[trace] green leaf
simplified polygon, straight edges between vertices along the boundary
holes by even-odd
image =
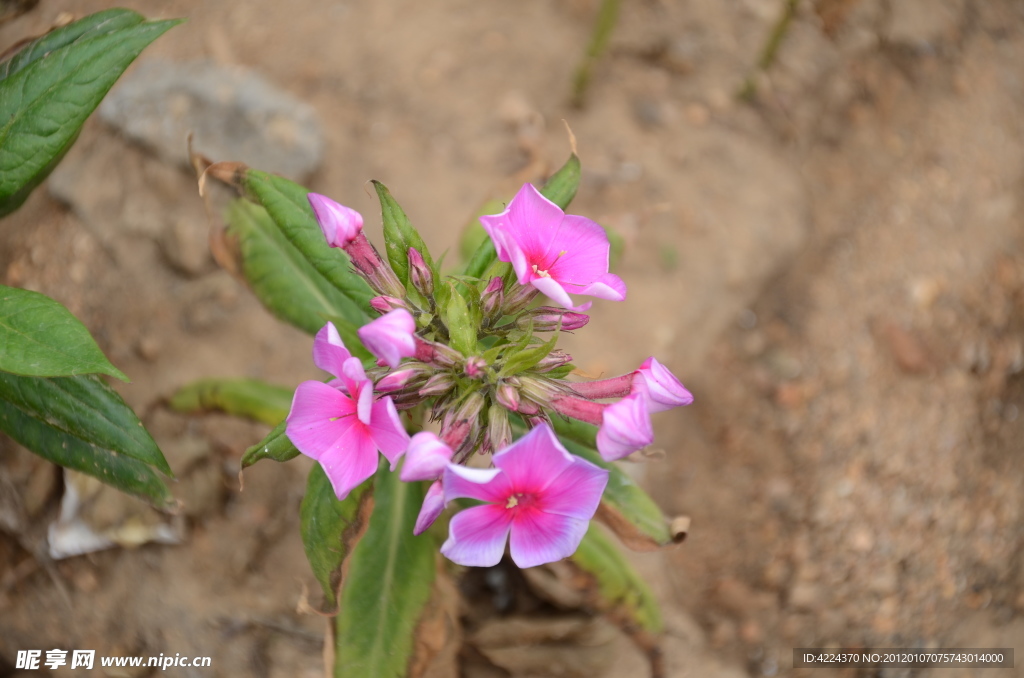
[[[175,411],[192,413],[207,410],[215,410],[269,424],[274,425],[286,417],[290,409],[294,389],[274,385],[255,379],[239,378],[235,379],[211,378],[193,382],[179,389],[171,398],[169,404]]]
[[[367,530],[353,551],[341,589],[340,612],[336,620],[334,675],[338,678],[356,676],[379,678],[403,677],[408,675],[409,664],[414,652],[415,629],[430,597],[435,575],[436,546],[428,535],[413,536],[412,531],[424,496],[422,483],[404,483],[382,463],[376,477],[374,507]]]
[[[342,564],[352,550],[352,544],[363,533],[373,507],[373,482],[372,478],[352,490],[345,500],[338,501],[329,479],[319,464],[314,464],[308,477],[307,488],[300,509],[301,525],[300,530],[307,558],[316,577],[323,589],[328,606],[333,608],[337,603],[336,593],[341,583]]]
[[[237,238],[241,247],[242,267],[245,276],[258,298],[275,316],[311,334],[315,334],[326,322],[326,318],[336,319],[336,325],[349,316],[353,302],[323,276],[283,233],[264,208],[243,199],[237,199],[229,203],[227,217],[229,234]]]
[[[478,348],[477,339],[478,325],[474,323],[466,300],[455,286],[451,286],[450,298],[447,306],[445,319],[448,329],[452,348],[467,356],[475,355]]]
[[[91,475],[116,488],[149,501],[159,509],[168,509],[176,505],[173,497],[150,463],[169,474],[170,470],[160,451],[135,416],[119,397],[96,377],[85,376],[48,378],[26,377],[0,373],[0,429],[20,444],[53,463]]]
[[[0,166],[0,218],[15,210],[44,179],[75,140],[84,122],[124,71],[146,46],[181,20],[149,21],[133,11],[122,9],[103,12],[61,28],[31,44],[0,67]]]
[[[392,268],[406,289],[411,289],[409,274],[408,249],[412,247],[418,250],[433,274],[435,282],[441,281],[437,268],[424,242],[419,234],[412,226],[407,216],[384,185],[374,179],[373,184],[381,204],[384,236],[387,256]]]
[[[103,373],[128,382],[128,378],[108,361],[84,325],[71,314],[64,306],[40,293],[0,285],[0,370],[26,376],[70,376],[78,374]]]
[[[536,365],[545,357],[550,354],[556,343],[559,334],[556,331],[549,340],[539,345],[532,348],[527,348],[513,353],[506,361],[500,372],[500,377],[505,377],[515,375],[530,369]]]
[[[570,157],[562,167],[554,174],[548,180],[540,190],[541,194],[559,206],[563,211],[567,209],[577,192],[581,174],[581,164],[577,155],[573,152]],[[493,242],[490,238],[486,238],[477,248],[467,263],[463,272],[466,275],[479,278],[496,259],[497,255]],[[499,206],[495,211],[488,212],[485,214],[499,214],[502,210]]]
[[[607,524],[626,545],[636,550],[652,550],[675,542],[667,519],[654,501],[625,473],[616,464],[604,461],[596,450],[596,427],[582,422],[554,417],[553,422],[555,431],[568,451],[610,471],[609,481],[603,496],[598,518]]]
[[[253,169],[247,169],[242,176],[241,183],[246,195],[264,207],[285,238],[300,252],[316,271],[341,292],[349,303],[344,304],[344,316],[351,323],[357,326],[364,324],[368,319],[369,301],[375,295],[363,278],[351,270],[348,255],[342,250],[328,246],[308,201],[308,189],[290,180]]]
[[[272,459],[279,462],[285,462],[297,457],[300,453],[285,433],[286,421],[281,421],[261,442],[247,449],[241,460],[241,468],[244,469],[265,458]]]
[[[606,606],[615,611],[614,618],[621,620],[625,618],[629,623],[653,634],[661,633],[663,627],[660,610],[656,599],[644,581],[629,564],[616,544],[597,526],[592,524],[577,550],[571,557],[572,562],[590,576],[596,584],[598,593]]]
[[[98,377],[89,375],[50,378],[21,376],[0,372],[0,397],[12,406],[58,430],[92,444],[132,458],[155,467],[169,476],[173,476],[170,467],[156,444],[134,412],[114,390]]]

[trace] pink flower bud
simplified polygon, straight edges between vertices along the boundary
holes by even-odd
[[[410,247],[408,251],[409,271],[410,281],[413,285],[415,289],[428,298],[433,294],[434,288],[433,274],[420,253],[414,248]]]
[[[572,361],[572,356],[560,349],[555,349],[533,367],[532,371],[539,373],[545,373],[568,364]]]
[[[489,318],[498,315],[501,310],[504,301],[503,286],[503,279],[499,276],[493,277],[481,295],[481,306],[484,317]]]
[[[508,414],[508,410],[497,404],[492,404],[488,411],[488,424],[487,437],[489,444],[493,450],[501,450],[511,444],[512,440],[512,433]]]
[[[650,412],[661,412],[675,407],[688,405],[693,402],[693,396],[671,372],[654,358],[650,356],[634,374],[633,391],[645,393],[648,400],[647,405]]]
[[[433,433],[424,431],[413,436],[410,442],[400,474],[400,479],[405,482],[436,479],[440,477],[444,469],[453,456],[454,451],[446,445]]]
[[[447,373],[438,373],[430,377],[422,387],[418,391],[419,395],[423,397],[437,396],[446,393],[456,385],[451,375]]]
[[[478,356],[474,356],[467,359],[466,362],[464,372],[466,376],[472,379],[480,379],[484,377],[487,364],[483,358]]]
[[[539,292],[536,288],[528,285],[514,285],[505,296],[504,300],[504,304],[501,310],[502,315],[513,315],[525,309],[535,299]]]
[[[382,393],[389,393],[403,388],[419,379],[425,379],[427,374],[431,371],[429,367],[425,365],[415,363],[407,364],[400,369],[391,371],[376,382],[375,391]]]
[[[403,299],[383,295],[374,297],[370,301],[370,306],[375,310],[382,314],[398,309],[403,309],[407,311],[411,310],[409,306]]]
[[[325,196],[315,193],[308,193],[307,197],[319,225],[330,247],[339,247],[344,248],[354,240],[363,229],[363,219],[360,213],[348,207],[342,205]]]
[[[444,508],[443,484],[439,479],[429,487],[419,513],[412,533],[417,536],[427,530],[436,520]]]
[[[514,412],[518,412],[520,404],[520,398],[518,388],[507,382],[499,383],[499,385],[495,391],[495,399],[502,407]]]
[[[554,331],[559,329],[563,331],[572,331],[584,327],[589,321],[589,316],[548,306],[541,306],[519,316],[516,320],[516,326],[524,330],[528,328],[532,319],[533,331]]]
[[[415,321],[410,313],[403,309],[395,309],[358,329],[358,334],[362,342],[371,353],[392,368],[397,367],[403,357],[410,357],[416,354],[415,331]]]
[[[603,459],[613,461],[624,457],[652,443],[654,436],[647,405],[647,397],[641,393],[636,393],[604,408],[603,419],[597,435],[597,448]]]

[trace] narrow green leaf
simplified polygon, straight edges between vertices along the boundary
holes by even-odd
[[[173,477],[170,467],[157,445],[133,411],[115,391],[98,377],[90,375],[81,375],[73,377],[28,377],[0,372],[0,398],[27,415],[43,422],[48,426],[89,443],[153,466],[167,475]]]
[[[514,353],[506,359],[505,363],[501,370],[500,376],[505,377],[515,375],[530,369],[536,365],[545,357],[550,354],[556,343],[559,334],[556,331],[548,341],[532,348],[527,348]]]
[[[328,606],[334,607],[337,601],[336,594],[341,583],[341,571],[342,563],[352,550],[352,544],[363,532],[373,504],[373,478],[368,480],[351,491],[343,502],[337,499],[329,479],[319,464],[314,464],[308,477],[307,488],[300,508],[301,524],[300,530],[307,558],[316,577],[323,589]]]
[[[343,316],[351,323],[357,326],[366,323],[370,309],[369,302],[374,294],[364,279],[351,270],[348,257],[343,250],[329,247],[325,239],[307,199],[308,189],[285,178],[248,168],[243,174],[242,186],[248,196],[264,207],[284,236],[326,280],[339,290],[348,302],[343,305]]]
[[[289,412],[294,389],[269,384],[260,380],[243,378],[231,379],[210,378],[193,382],[179,389],[171,398],[169,404],[175,411],[192,413],[207,410],[216,410],[272,425],[281,421]]]
[[[609,481],[604,493],[598,516],[630,547],[639,550],[647,550],[670,544],[673,540],[668,521],[656,503],[625,473],[614,463],[604,461],[596,450],[596,427],[582,422],[554,417],[553,422],[555,431],[568,451],[610,471]]]
[[[35,187],[39,185],[76,138],[84,122],[123,72],[146,46],[181,20],[149,21],[129,10],[112,10],[99,19],[91,17],[62,28],[30,45],[3,66],[4,77],[0,82],[0,216],[4,216],[20,206]]]
[[[446,324],[448,328],[452,348],[460,352],[465,356],[475,355],[478,348],[477,340],[478,326],[474,324],[466,300],[456,287],[452,286],[450,297],[446,311]]]
[[[414,634],[421,615],[430,597],[435,575],[436,546],[428,535],[413,536],[412,532],[424,496],[422,483],[405,483],[382,462],[375,481],[374,508],[367,531],[354,548],[341,589],[340,612],[336,620],[334,675],[339,678],[355,676],[386,678],[406,676],[414,650]]]
[[[108,361],[84,325],[71,314],[64,306],[40,293],[0,285],[0,370],[26,376],[69,376],[78,374],[103,373],[128,382],[128,378]]]
[[[578,189],[581,173],[581,164],[577,155],[573,153],[563,166],[553,175],[548,180],[540,190],[541,194],[559,206],[562,210],[566,210],[575,196]],[[497,255],[493,242],[490,238],[485,238],[474,252],[463,271],[465,275],[479,278],[496,259]],[[496,214],[502,212],[501,206],[485,214]]]
[[[408,249],[412,247],[418,250],[433,274],[435,281],[440,281],[437,268],[422,238],[412,225],[406,214],[391,195],[387,187],[374,179],[373,184],[381,204],[384,236],[388,260],[399,279],[407,289],[411,289],[409,274]]]
[[[261,442],[247,449],[241,460],[241,468],[244,469],[263,459],[268,458],[280,462],[287,462],[300,454],[285,433],[286,421],[281,421]]]
[[[334,318],[337,325],[347,318],[352,306],[352,301],[326,279],[284,235],[264,208],[242,198],[229,203],[226,217],[229,234],[238,238],[241,249],[243,271],[257,297],[275,316],[313,335],[324,326],[327,318]]]
[[[63,429],[71,427],[68,422],[51,417],[46,420],[35,417],[35,404],[13,401],[7,398],[10,392],[8,388],[0,396],[0,429],[20,444],[51,462],[88,474],[120,490],[148,501],[159,509],[170,509],[176,504],[166,486],[152,466],[136,458],[74,435]],[[104,419],[87,432],[92,435],[110,434],[110,428],[116,428],[116,422]],[[15,379],[45,382],[84,380],[93,380],[89,377],[59,378],[49,379],[6,375]],[[38,397],[39,393],[25,393],[32,388],[23,387],[13,391],[15,396],[30,399]],[[63,409],[74,409],[73,403],[63,402]],[[84,407],[79,414],[84,418],[89,418]],[[130,436],[127,431],[120,431],[115,435]],[[145,433],[140,423],[138,431]],[[167,468],[164,460],[161,467]]]
[[[593,578],[597,586],[597,591],[606,605],[615,610],[617,619],[627,618],[634,625],[653,634],[661,633],[663,627],[660,610],[656,599],[645,582],[629,564],[618,547],[598,526],[591,524],[578,549],[571,557],[573,563]]]

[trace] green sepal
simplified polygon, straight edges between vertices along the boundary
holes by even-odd
[[[341,585],[342,565],[346,557],[352,552],[353,544],[364,531],[373,503],[373,479],[369,479],[352,490],[344,500],[338,500],[329,479],[318,463],[311,468],[308,478],[306,491],[300,509],[300,531],[308,561],[323,590],[328,607],[333,608],[337,603],[337,591]]]
[[[629,624],[654,634],[660,633],[664,629],[660,609],[656,599],[646,583],[627,561],[619,548],[598,525],[591,524],[577,550],[570,558],[574,564],[593,578],[604,606],[608,606],[616,619],[621,621],[624,617]]]
[[[453,284],[452,285],[445,318],[449,333],[452,348],[467,356],[475,355],[478,351],[478,344],[477,340],[479,321],[475,323],[466,299]]]
[[[155,469],[171,475],[170,469],[161,452],[132,411],[117,394],[97,377],[85,375],[73,377],[24,377],[0,372],[0,428],[18,443],[51,462],[92,476],[120,490],[143,499],[163,510],[172,509],[177,504]]]
[[[0,370],[25,376],[44,377],[72,376],[80,374],[103,373],[127,382],[127,377],[109,362],[84,325],[61,304],[37,292],[0,285]]]
[[[398,474],[389,471],[383,459],[375,479],[374,507],[368,528],[353,550],[341,588],[340,610],[336,619],[334,675],[338,678],[360,676],[379,678],[408,676],[415,649],[415,631],[431,594],[436,572],[436,545],[428,534],[413,536],[412,532],[424,497],[424,483],[403,483]]]
[[[271,459],[278,462],[286,462],[298,456],[300,453],[285,433],[286,421],[281,421],[261,442],[248,448],[243,455],[241,461],[241,468],[246,469],[262,459]]]
[[[406,214],[394,199],[385,185],[378,181],[372,181],[380,201],[381,206],[386,253],[392,268],[401,282],[410,292],[414,289],[410,282],[408,254],[409,247],[419,251],[433,275],[436,290],[442,283],[437,268],[422,238],[412,225]]]
[[[239,378],[232,379],[222,378],[211,378],[196,381],[181,387],[171,398],[169,402],[170,407],[178,412],[194,413],[210,410],[215,410],[273,425],[281,421],[289,413],[294,389],[270,384],[257,379]]]
[[[76,139],[85,121],[120,76],[145,47],[181,20],[147,21],[138,13],[123,9],[115,9],[90,16],[61,28],[30,44],[0,66],[0,218],[17,209],[46,177]]]

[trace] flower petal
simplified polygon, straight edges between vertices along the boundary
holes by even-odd
[[[539,505],[542,511],[588,521],[594,516],[609,478],[609,472],[579,457],[575,457],[571,465],[554,478],[542,495]]]
[[[383,397],[373,403],[368,430],[374,444],[388,460],[391,465],[391,470],[394,470],[398,460],[408,447],[410,439],[402,424],[394,404],[390,397]]]
[[[310,192],[307,197],[319,225],[329,245],[333,247],[344,247],[356,237],[363,228],[363,220],[360,213],[336,202],[325,196]]]
[[[494,465],[503,471],[508,478],[513,492],[522,493],[541,494],[564,471],[573,464],[575,458],[563,447],[547,424],[540,424],[511,445],[493,456]],[[491,501],[502,501],[502,499],[492,499]]]
[[[416,434],[410,440],[400,476],[401,481],[408,482],[437,479],[442,475],[454,452],[449,446],[445,444],[432,432],[424,431]]]
[[[500,561],[511,525],[511,513],[493,504],[468,508],[456,514],[449,523],[449,537],[441,547],[440,552],[454,562],[466,566],[487,567],[495,565]],[[447,497],[448,491],[446,486],[445,491]]]
[[[378,465],[377,449],[363,426],[356,424],[331,448],[321,455],[319,462],[331,482],[337,498],[343,500],[356,487],[376,472]]]
[[[635,374],[633,385],[633,390],[645,393],[648,399],[648,410],[653,413],[691,404],[693,400],[693,396],[673,374],[653,357],[649,357],[640,367]]]
[[[621,301],[625,299],[627,290],[624,282],[616,275],[609,273],[604,273],[583,289],[579,291],[579,294],[615,301]]]
[[[603,422],[597,434],[597,446],[602,458],[608,461],[619,459],[652,443],[654,437],[645,395],[641,393],[635,393],[607,407],[603,413]]]
[[[313,346],[313,361],[317,367],[337,377],[342,377],[342,368],[346,360],[352,357],[350,353],[345,346],[333,322],[328,322],[316,335]]]
[[[286,434],[299,451],[314,459],[319,459],[324,452],[336,444],[339,439],[343,437],[357,420],[355,416],[355,403],[342,392],[319,381],[305,381],[296,388],[291,409],[286,419]]]
[[[413,535],[419,535],[427,529],[433,524],[444,508],[443,489],[441,481],[436,481],[430,485],[426,494],[415,524],[413,531]]]
[[[577,549],[589,526],[589,521],[541,511],[536,509],[518,511],[512,525],[510,542],[512,560],[521,568],[533,567],[563,559],[573,554]]]
[[[590,301],[575,307],[572,301],[562,284],[550,277],[536,277],[531,280],[530,284],[557,304],[567,309],[574,311],[585,311],[589,309],[591,305]]]
[[[444,472],[443,480],[446,504],[457,498],[470,498],[490,502],[504,504],[511,493],[511,487],[507,478],[500,469],[477,469],[455,464],[448,464]]]
[[[416,347],[414,335],[416,328],[415,320],[407,310],[399,308],[391,311],[358,329],[358,336],[369,351],[393,368],[398,366],[402,358],[414,356],[416,352]]]
[[[585,286],[608,272],[610,245],[606,232],[599,224],[585,217],[574,215],[567,215],[549,243],[548,250],[542,262],[536,262],[554,278],[566,284]]]

